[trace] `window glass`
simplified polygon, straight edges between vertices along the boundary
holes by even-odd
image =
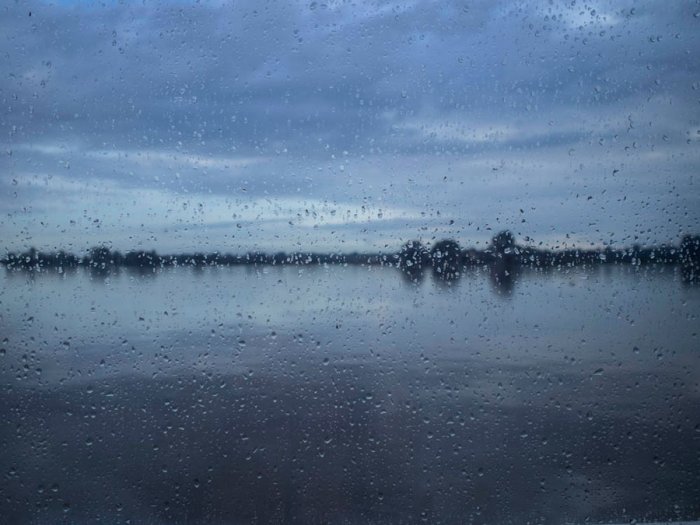
[[[697,349],[700,308],[700,111],[700,4],[690,1],[288,1],[57,1],[6,2],[0,8],[0,389],[0,513],[5,523],[593,523],[692,522],[700,519],[700,356]]]

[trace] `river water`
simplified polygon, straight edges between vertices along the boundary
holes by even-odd
[[[0,384],[2,388],[0,505],[5,523],[392,523],[594,523],[700,520],[700,287],[683,285],[676,270],[603,267],[592,270],[523,271],[506,285],[485,269],[469,270],[453,283],[427,275],[415,284],[395,269],[375,267],[172,268],[151,272],[92,273],[84,269],[63,273],[0,272]]]

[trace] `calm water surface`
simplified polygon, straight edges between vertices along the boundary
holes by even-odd
[[[1,272],[0,439],[0,507],[4,523],[262,523],[292,521],[307,523],[563,523],[700,519],[700,288],[684,286],[675,271],[610,268],[520,274],[510,286],[499,285],[486,270],[471,270],[452,284],[427,277],[415,285],[390,268],[330,267],[238,268],[168,269],[150,275],[124,271],[102,276],[81,269],[65,275]]]

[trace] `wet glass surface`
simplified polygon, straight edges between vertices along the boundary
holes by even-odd
[[[570,523],[697,519],[700,514],[700,358],[698,351],[700,287],[683,285],[677,270],[622,267],[541,272],[524,270],[506,285],[478,267],[447,284],[428,274],[415,285],[391,267],[174,268],[150,272],[91,273],[83,267],[67,273],[2,272],[2,353],[0,357],[2,472],[0,491],[7,523],[234,523],[295,521],[309,523],[427,522],[482,523]]]

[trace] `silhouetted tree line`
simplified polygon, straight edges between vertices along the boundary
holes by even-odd
[[[605,264],[656,265],[680,265],[683,279],[690,282],[700,281],[700,236],[685,235],[678,246],[664,245],[653,247],[634,246],[617,250],[609,246],[603,249],[573,249],[551,250],[517,244],[513,235],[506,230],[495,235],[486,249],[461,248],[457,241],[449,239],[437,241],[430,249],[418,240],[408,241],[397,253],[349,253],[279,252],[272,254],[257,251],[239,255],[218,253],[188,253],[162,256],[155,251],[130,251],[125,253],[102,246],[92,248],[84,257],[78,257],[64,251],[45,253],[32,248],[20,254],[9,253],[2,263],[9,269],[39,270],[46,269],[66,270],[81,266],[97,271],[106,271],[118,267],[129,267],[144,270],[180,266],[202,267],[206,266],[265,265],[377,265],[398,267],[411,281],[420,279],[424,271],[430,269],[439,279],[448,280],[456,278],[464,267],[488,265],[498,278],[508,279],[518,267],[543,268],[562,268],[584,265],[589,266]]]
[[[399,267],[410,273],[430,267],[438,273],[447,276],[457,273],[462,267],[487,265],[505,269],[510,267],[555,268],[608,264],[653,265],[680,265],[686,280],[697,281],[700,276],[700,236],[685,235],[678,246],[664,245],[656,247],[643,247],[636,245],[629,248],[615,249],[609,246],[603,249],[575,249],[552,250],[516,244],[515,239],[509,231],[503,231],[494,236],[489,246],[485,250],[461,249],[456,241],[450,240],[439,241],[429,250],[418,241],[408,241],[394,257],[398,262]]]

